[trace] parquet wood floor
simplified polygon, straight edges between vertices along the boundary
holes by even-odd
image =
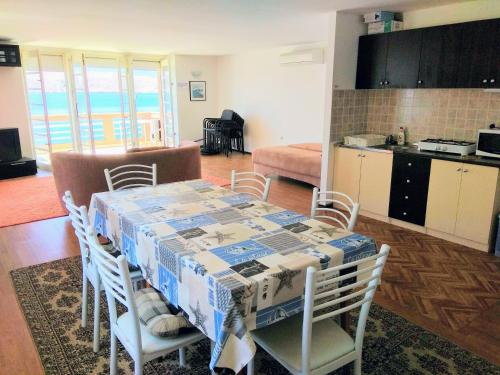
[[[379,244],[388,243],[393,247],[384,272],[382,285],[374,298],[376,302],[415,323],[499,365],[500,335],[500,259],[485,253],[364,217],[360,217],[355,231],[375,238]],[[68,218],[59,218],[0,229],[0,374],[42,374],[43,370],[10,281],[9,271],[16,268],[41,263],[80,254]],[[273,179],[269,200],[273,203],[305,214],[309,213],[312,188],[308,185],[281,178]],[[251,156],[234,154],[229,158],[222,156],[202,157],[203,173],[229,179],[230,169],[251,170]]]

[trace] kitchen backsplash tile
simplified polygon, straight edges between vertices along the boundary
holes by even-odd
[[[477,129],[485,128],[491,123],[500,124],[500,93],[485,92],[481,89],[385,89],[381,90],[333,90],[331,133],[331,141],[341,141],[345,135],[350,135],[358,133],[396,134],[400,126],[407,127],[408,141],[413,142],[430,137],[447,138],[476,141],[477,135]]]

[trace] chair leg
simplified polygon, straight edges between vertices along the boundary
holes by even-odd
[[[361,375],[361,367],[362,363],[361,358],[360,356],[358,359],[354,361],[354,375]]]
[[[115,334],[112,329],[111,331],[110,344],[110,375],[116,375],[117,371],[117,339]]]
[[[142,375],[143,371],[143,367],[142,358],[138,358],[134,363],[134,375]]]
[[[93,351],[97,353],[100,348],[100,282],[98,279],[94,288],[94,328],[93,347]]]
[[[88,309],[88,284],[89,282],[86,274],[84,272],[83,277],[82,298],[82,310],[81,321],[81,325],[84,329],[87,325]]]
[[[180,367],[185,367],[186,365],[186,352],[184,347],[179,349],[179,363]]]
[[[250,362],[247,363],[247,372],[246,370],[247,375],[253,375],[254,373],[254,358],[252,358]]]

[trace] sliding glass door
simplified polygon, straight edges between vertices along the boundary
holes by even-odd
[[[120,56],[105,56],[83,53],[42,53],[37,50],[25,52],[24,62],[34,144],[37,158],[41,164],[50,164],[50,152],[69,150],[87,153],[107,154],[124,152],[133,147],[153,146],[166,144],[171,145],[175,144],[168,64],[158,61],[150,61],[127,58]]]
[[[28,101],[31,119],[34,147],[39,164],[44,165],[50,164],[50,153],[54,152],[74,150],[74,143],[71,116],[69,103],[68,90],[64,61],[62,56],[35,53],[31,53],[25,56],[24,61],[26,76],[26,85],[28,93]]]

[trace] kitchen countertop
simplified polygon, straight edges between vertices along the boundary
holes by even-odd
[[[413,145],[397,146],[399,145],[385,145],[365,147],[346,145],[340,143],[335,146],[348,148],[372,151],[378,152],[391,153],[410,154],[416,156],[442,160],[487,166],[500,168],[500,159],[490,158],[473,155],[463,156],[456,154],[428,151],[420,151],[417,146]]]

